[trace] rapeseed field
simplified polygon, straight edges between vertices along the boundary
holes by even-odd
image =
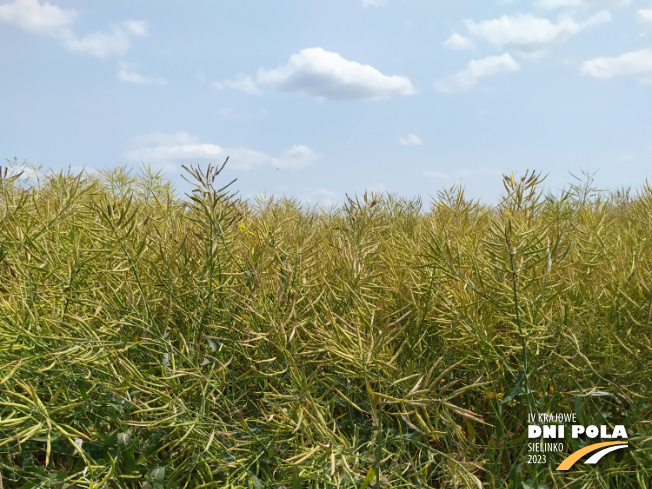
[[[506,175],[501,203],[491,206],[468,199],[459,187],[441,190],[429,202],[386,195],[349,196],[344,206],[322,209],[288,199],[241,200],[219,167],[186,167],[185,176],[195,187],[184,199],[177,199],[169,182],[147,169],[137,176],[118,168],[98,175],[58,173],[30,186],[2,169],[0,184],[0,488],[229,488],[646,488],[652,476],[652,187],[645,181],[637,189],[605,192],[592,188],[590,177],[575,181],[556,195],[544,193],[542,174]],[[537,440],[528,438],[528,424],[540,414],[567,414],[584,426],[625,427],[628,445],[592,465],[580,462],[567,471],[556,470],[561,461],[586,445],[610,439],[566,436],[549,442],[562,450],[535,451]]]

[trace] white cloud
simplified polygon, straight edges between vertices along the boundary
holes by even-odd
[[[575,10],[581,8],[606,8],[627,6],[627,5],[631,4],[632,0],[538,0],[534,3],[536,7],[546,10],[563,9]]]
[[[147,24],[141,21],[129,20],[119,25],[112,25],[107,33],[99,31],[81,37],[77,37],[69,32],[63,35],[63,41],[65,46],[71,50],[96,57],[103,58],[115,55],[120,56],[125,54],[131,47],[132,38],[136,36],[141,37],[147,35]]]
[[[582,7],[586,4],[584,0],[539,0],[535,2],[535,6],[540,8],[549,10],[561,8],[569,8]]]
[[[181,132],[171,133],[155,132],[144,135],[138,135],[133,139],[133,143],[138,146],[155,145],[181,145],[194,144],[199,142],[199,138],[186,132],[180,131]]]
[[[482,39],[502,49],[511,49],[528,54],[535,54],[543,52],[551,45],[563,42],[587,28],[607,23],[612,19],[608,11],[600,11],[583,22],[578,22],[567,16],[559,17],[557,24],[545,18],[527,14],[519,14],[512,16],[503,15],[499,18],[477,22],[470,19],[464,21],[471,35],[477,38]]]
[[[313,96],[324,99],[339,100],[376,100],[386,98],[392,95],[410,95],[416,92],[409,79],[404,76],[387,76],[371,66],[347,60],[336,53],[327,51],[321,48],[309,48],[291,56],[288,63],[275,69],[259,69],[255,80],[260,84],[268,84],[281,91]]]
[[[421,139],[417,136],[413,134],[403,137],[399,138],[399,143],[406,146],[413,145],[421,145],[422,143]]]
[[[40,185],[40,181],[44,180],[48,176],[41,169],[43,168],[39,165],[30,164],[26,161],[19,163],[16,157],[14,157],[13,161],[6,161],[10,164],[5,169],[9,178],[18,176],[17,181],[26,185],[37,187]]]
[[[293,145],[292,147],[286,150],[280,158],[276,159],[278,167],[287,168],[300,168],[308,166],[320,158],[321,156],[307,146],[303,145]]]
[[[639,19],[648,24],[652,24],[652,6],[651,8],[638,10],[637,14],[639,18]]]
[[[223,152],[225,156],[229,156],[229,165],[231,169],[246,170],[265,165],[274,166],[278,160],[272,156],[266,153],[251,149],[242,147],[238,147],[236,148],[225,148]]]
[[[46,34],[55,37],[68,49],[100,58],[115,55],[124,55],[130,48],[133,37],[141,37],[148,34],[147,23],[130,19],[118,25],[111,25],[108,31],[98,31],[83,36],[79,36],[73,32],[72,27],[78,17],[77,13],[73,10],[66,10],[46,2],[42,3],[37,0],[16,0],[12,3],[0,5],[0,21],[11,23],[27,31]]]
[[[280,168],[297,169],[311,165],[322,156],[305,145],[294,145],[283,152],[280,156],[276,157],[260,151],[242,147],[224,147],[211,143],[202,142],[197,136],[184,132],[180,132],[169,134],[157,132],[152,134],[136,137],[132,142],[133,148],[125,153],[126,158],[133,161],[149,163],[156,167],[169,171],[178,170],[182,164],[207,162],[220,163],[229,157],[229,168],[245,170],[266,165]]]
[[[275,69],[260,68],[254,77],[240,73],[233,78],[213,83],[214,88],[221,90],[226,88],[240,91],[252,95],[260,94],[260,85],[268,85],[280,91],[313,96],[320,99],[343,100],[379,100],[396,94],[409,95],[416,92],[409,79],[403,76],[387,76],[370,66],[347,60],[336,53],[327,51],[321,48],[309,48],[291,56],[288,63]]]
[[[584,75],[588,75],[597,78],[608,79],[616,76],[637,75],[652,73],[652,49],[645,49],[626,53],[616,57],[601,57],[586,61],[580,66],[580,72]]]
[[[445,93],[468,90],[477,84],[479,79],[484,77],[507,72],[513,72],[520,69],[520,66],[507,52],[501,56],[490,56],[480,59],[470,61],[465,69],[446,79],[435,82],[434,86],[439,91]]]
[[[251,76],[245,75],[240,73],[231,79],[213,83],[214,88],[220,90],[227,88],[241,91],[250,95],[258,95],[261,93]]]
[[[132,19],[130,19],[122,23],[123,28],[130,34],[141,37],[145,36],[149,34],[148,25],[145,21],[141,21]]]
[[[166,80],[162,78],[158,77],[149,77],[141,75],[133,71],[133,67],[126,63],[121,62],[119,70],[117,76],[118,80],[123,82],[137,84],[162,85],[166,85]]]
[[[470,48],[474,45],[469,39],[462,36],[458,33],[454,33],[443,43],[445,47],[455,50],[465,50]]]
[[[76,12],[72,10],[65,10],[46,2],[42,4],[37,0],[15,0],[14,2],[0,5],[0,20],[13,24],[25,30],[35,32],[49,34],[57,34],[69,28],[74,22],[77,16]]]

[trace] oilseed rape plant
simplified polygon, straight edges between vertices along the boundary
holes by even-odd
[[[184,199],[176,199],[170,182],[146,168],[138,176],[119,168],[96,175],[53,173],[30,184],[3,169],[0,173],[0,487],[101,488],[543,488],[644,488],[651,481],[652,315],[652,189],[647,182],[634,191],[598,192],[589,179],[575,181],[558,195],[543,194],[541,174],[505,175],[503,199],[494,207],[469,199],[459,187],[441,190],[426,209],[421,200],[376,194],[349,196],[341,207],[324,210],[281,197],[244,201],[223,178],[223,165],[202,169],[189,165],[184,175],[195,187]],[[554,440],[561,451],[534,454],[527,423],[564,412],[582,426],[625,427],[628,445],[592,465],[579,462],[563,472],[556,469],[562,461],[595,440],[579,437]]]

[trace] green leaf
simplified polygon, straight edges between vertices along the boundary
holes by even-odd
[[[150,477],[154,480],[159,481],[163,481],[165,477],[165,466],[156,466],[151,469],[150,473]]]
[[[359,489],[366,489],[374,478],[376,474],[373,468],[374,467],[370,467],[367,475]]]
[[[522,384],[525,378],[525,371],[521,370],[511,391],[502,399],[500,404],[503,405],[507,404],[511,400],[515,397],[522,392]]]
[[[543,482],[533,482],[532,480],[528,480],[528,481],[523,482],[522,488],[525,489],[549,489],[549,486],[547,485]]]
[[[261,483],[259,479],[256,475],[252,474],[251,474],[253,485],[255,489],[263,489],[263,485]]]
[[[293,482],[292,489],[301,489],[301,479],[299,476],[299,469],[296,465],[293,468]]]
[[[618,402],[618,403],[622,403],[622,401],[614,394],[608,392],[600,391],[594,391],[588,394],[589,396],[598,397],[608,397],[612,398]]]
[[[576,415],[578,422],[584,425],[583,421],[582,410],[582,397],[580,396],[576,396],[574,402],[574,411]]]

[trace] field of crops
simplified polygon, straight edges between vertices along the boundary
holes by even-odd
[[[56,173],[31,187],[3,172],[0,184],[0,487],[103,488],[440,488],[645,488],[652,474],[652,186],[612,193],[595,191],[589,179],[574,182],[556,196],[542,193],[542,178],[531,172],[522,177],[505,176],[503,202],[491,207],[469,200],[458,187],[441,192],[428,203],[385,195],[351,196],[343,207],[329,210],[309,208],[291,200],[241,201],[217,168],[187,169],[185,175],[197,188],[183,201],[174,198],[168,182],[146,170],[136,177],[117,169],[96,177]],[[530,413],[572,413],[584,425],[626,426],[629,446],[604,457],[596,466],[579,463],[566,473],[555,469],[570,452],[599,439],[564,440],[564,452],[548,454],[545,463],[528,463],[527,423]]]

